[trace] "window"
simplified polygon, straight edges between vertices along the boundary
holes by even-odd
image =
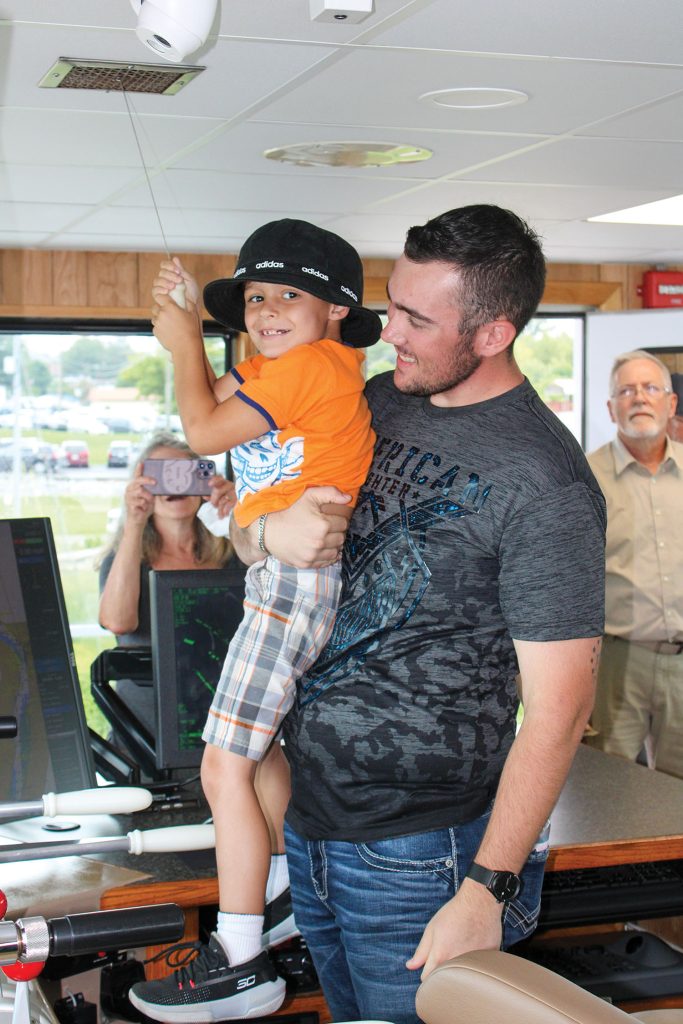
[[[583,376],[584,320],[582,316],[558,316],[534,317],[515,343],[515,357],[521,370],[529,379],[543,400],[569,428],[579,442],[583,442]]]
[[[0,518],[46,516],[51,519],[88,723],[105,734],[108,730],[90,696],[90,664],[100,651],[115,644],[112,635],[98,626],[98,558],[119,522],[124,487],[140,450],[155,431],[162,428],[180,433],[181,427],[173,396],[171,366],[152,335],[128,326],[115,325],[64,332],[63,328],[28,329],[22,325],[22,330],[3,330],[0,340]],[[229,348],[223,336],[206,334],[207,350],[218,375],[224,372]]]

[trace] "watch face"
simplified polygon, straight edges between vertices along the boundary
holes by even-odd
[[[521,882],[518,876],[511,872],[495,872],[491,882],[490,887],[493,894],[499,902],[506,902],[512,900],[519,894],[521,887]]]

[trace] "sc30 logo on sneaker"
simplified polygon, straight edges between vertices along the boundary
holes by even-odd
[[[236,990],[238,991],[243,990],[256,984],[256,975],[253,975],[237,980]]]

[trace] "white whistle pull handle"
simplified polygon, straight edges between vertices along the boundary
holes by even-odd
[[[145,853],[179,852],[203,849],[215,848],[215,831],[213,825],[184,825],[142,831],[136,830],[128,833],[129,845],[129,852],[138,855]]]
[[[136,787],[121,787],[111,786],[57,794],[49,793],[43,796],[43,813],[50,818],[59,815],[75,815],[131,813],[148,808],[152,802],[152,795],[147,789]]]
[[[173,301],[182,309],[187,309],[186,298],[186,287],[184,283],[177,284],[169,294]]]

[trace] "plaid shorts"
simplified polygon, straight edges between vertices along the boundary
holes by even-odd
[[[244,617],[229,647],[203,734],[204,741],[255,760],[262,758],[294,701],[296,680],[315,662],[332,630],[341,590],[341,569],[339,563],[322,569],[301,570],[270,557],[249,567],[246,577]]]

